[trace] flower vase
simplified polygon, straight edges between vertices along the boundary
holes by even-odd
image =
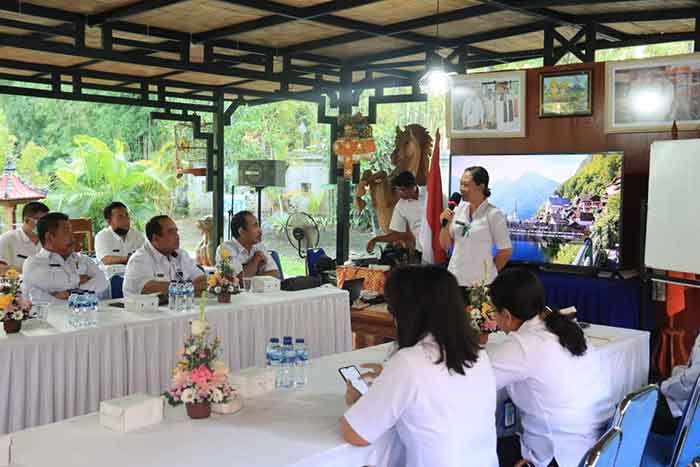
[[[188,416],[192,419],[202,419],[210,417],[211,413],[211,405],[207,403],[186,403],[186,409]]]
[[[219,294],[218,293],[217,299],[218,303],[230,303],[231,301],[231,294],[227,292],[223,292]]]
[[[4,329],[7,334],[11,334],[18,333],[21,329],[22,321],[16,320],[11,320],[7,321],[4,321],[3,324]]]
[[[489,333],[484,332],[480,332],[479,335],[479,343],[481,346],[485,346],[487,344],[489,336]]]

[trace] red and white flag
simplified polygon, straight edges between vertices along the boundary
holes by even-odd
[[[439,162],[440,146],[440,135],[439,128],[436,132],[434,145],[426,187],[427,192],[426,201],[426,217],[421,228],[420,239],[420,243],[422,246],[422,259],[424,263],[433,264],[441,264],[445,262],[446,258],[446,254],[439,244],[439,237],[441,226],[440,215],[445,208],[445,198],[442,191],[442,182]]]

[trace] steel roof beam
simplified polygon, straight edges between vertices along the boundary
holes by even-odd
[[[134,16],[169,6],[174,4],[181,3],[187,0],[141,0],[136,2],[108,10],[94,15],[90,15],[87,20],[88,25],[93,26]]]

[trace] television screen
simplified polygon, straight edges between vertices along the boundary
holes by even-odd
[[[492,195],[489,201],[506,215],[513,245],[512,261],[521,262],[616,269],[621,265],[621,209],[623,153],[617,152],[592,154],[474,155],[452,155],[450,169],[450,194],[459,190],[459,180],[465,169],[471,166],[482,166],[489,172]]]

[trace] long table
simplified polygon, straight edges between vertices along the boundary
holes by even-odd
[[[158,313],[143,313],[129,312],[102,304],[97,327],[77,330],[68,324],[69,312],[65,306],[50,307],[48,324],[28,321],[19,335],[6,335],[0,330],[0,433],[7,433],[96,411],[100,401],[138,392],[158,394],[167,388],[172,369],[177,360],[176,354],[189,330],[189,322],[196,313],[173,313],[162,307]],[[265,344],[270,337],[288,335],[305,338],[311,357],[350,351],[352,347],[348,292],[342,290],[322,287],[303,291],[258,294],[244,293],[234,296],[231,304],[218,304],[212,299],[206,306],[207,317],[223,340],[222,356],[233,369],[265,365]]]
[[[113,432],[101,427],[96,413],[12,434],[12,458],[15,463],[27,467],[60,466],[121,467],[128,465],[146,465],[172,467],[196,465],[229,466],[359,467],[366,465],[381,465],[383,457],[394,443],[396,434],[390,431],[373,445],[365,448],[353,447],[343,442],[339,432],[339,419],[345,411],[344,394],[345,386],[337,374],[337,367],[366,362],[384,362],[391,354],[394,345],[386,344],[353,352],[326,356],[312,361],[309,370],[309,384],[301,390],[278,390],[244,401],[244,408],[239,413],[202,420],[189,420],[181,408],[168,408],[163,423],[127,434]],[[648,370],[649,333],[645,332],[591,325],[585,332],[606,363],[600,370],[613,386],[611,394],[622,394],[646,384]],[[618,366],[621,361],[630,366],[630,371],[621,372]],[[489,346],[503,337],[493,334]]]

